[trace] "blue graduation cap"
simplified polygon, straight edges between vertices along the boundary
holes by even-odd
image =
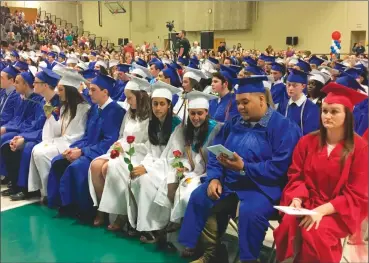
[[[52,87],[56,87],[61,77],[61,76],[57,74],[53,71],[47,68],[41,67],[39,68],[43,71],[38,72],[35,77],[46,83],[50,86]]]
[[[281,72],[283,75],[285,72],[285,66],[279,63],[273,62],[271,65],[271,70]]]
[[[127,73],[129,73],[129,71],[132,66],[133,65],[127,64],[119,64],[115,67],[117,67],[117,71]]]
[[[257,61],[253,59],[253,58],[249,56],[250,57],[246,57],[243,59],[248,65],[252,66],[252,65],[256,66],[257,65]]]
[[[298,63],[294,66],[297,66],[303,71],[307,73],[309,73],[311,70],[310,64],[300,59],[298,59]]]
[[[234,65],[230,65],[229,67],[238,74],[242,69],[242,67],[240,66]]]
[[[18,61],[14,64],[14,68],[15,66],[18,70],[22,71],[26,71],[28,70],[28,66],[29,66],[26,62],[22,61]]]
[[[265,71],[264,73],[263,69],[256,65],[248,65],[245,69],[246,72],[250,72],[253,75],[265,75]]]
[[[136,62],[135,60],[136,64],[137,64],[143,67],[147,68],[148,66],[146,62],[142,59],[141,58],[137,58]]]
[[[309,59],[309,63],[312,64],[313,64],[317,66],[320,66],[323,62],[324,64],[324,60],[320,58],[318,58],[318,57],[314,55],[315,56],[313,56]]]
[[[13,78],[14,78],[21,72],[12,65],[9,65],[2,70],[2,71],[6,73]]]
[[[295,68],[290,68],[289,70],[290,74],[288,76],[287,81],[290,82],[295,83],[308,84],[308,78],[309,74],[306,72],[301,70],[293,69]]]
[[[273,56],[264,56],[263,60],[268,63],[272,63],[276,61],[274,60],[277,59]]]
[[[48,54],[48,52],[44,50],[41,50],[41,53],[44,54]]]
[[[187,66],[189,64],[189,60],[185,58],[181,57],[179,57],[177,61],[177,62],[183,64],[181,65]]]
[[[150,67],[151,65],[155,65],[156,68],[160,70],[164,69],[164,64],[159,60],[160,59],[154,58],[149,62]]]
[[[51,51],[47,54],[49,57],[56,58],[57,57],[57,53],[53,51]]]
[[[34,79],[35,79],[34,75],[29,71],[25,72],[23,72],[20,74],[21,76],[24,80],[29,86],[29,87],[33,88]]]
[[[91,80],[91,84],[93,84],[99,87],[100,89],[104,90],[104,89],[108,90],[109,94],[112,94],[114,88],[115,80],[109,76],[98,73],[95,78]]]
[[[65,53],[64,52],[60,52],[59,54],[59,58],[60,57],[63,59],[67,58],[66,57]]]
[[[341,76],[343,72],[344,72],[350,75],[354,78],[357,79],[363,72],[361,70],[354,68],[351,68],[347,69],[345,71],[341,72]]]
[[[1,71],[5,68],[7,67],[7,63],[3,61],[0,61],[0,71]]]
[[[339,71],[344,71],[347,67],[344,65],[338,62],[334,62],[335,66],[334,64],[334,69],[338,70]]]
[[[91,50],[90,55],[96,57],[97,56],[97,52],[96,51],[92,51]]]
[[[213,57],[208,57],[208,60],[214,64],[217,64],[215,65],[219,64],[219,60]]]
[[[195,69],[199,69],[199,65],[200,63],[197,57],[196,56],[192,56],[194,57],[190,58],[190,61],[188,67],[195,68]]]
[[[13,57],[19,58],[19,55],[17,51],[15,50],[13,50],[10,54],[11,56],[15,56]]]
[[[178,70],[182,70],[182,66],[177,63],[173,62],[169,64],[165,64],[168,66],[168,65],[173,68]]]
[[[267,81],[268,80],[267,76],[252,76],[244,78],[233,79],[232,83],[237,84],[238,84],[238,88],[236,89],[236,93],[239,94],[248,93],[252,93],[261,92],[261,93],[265,92],[265,89],[263,81]]]
[[[360,85],[360,84],[353,76],[349,74],[344,71],[345,72],[342,72],[341,76],[336,79],[336,83],[347,87],[352,89],[357,90],[359,89],[365,92],[364,88]]]
[[[167,68],[166,68],[163,70],[162,71],[165,77],[170,79],[170,84],[176,87],[180,87],[182,85],[179,77],[177,72],[175,68],[169,64],[167,64]]]
[[[232,69],[229,67],[222,65],[220,65],[220,72],[229,82],[233,79],[237,78],[237,72]]]
[[[81,72],[80,72],[82,76],[86,79],[92,79],[96,77],[96,73],[98,72],[93,69],[88,69],[86,70],[85,70]]]

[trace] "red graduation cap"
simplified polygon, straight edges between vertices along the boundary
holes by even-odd
[[[336,83],[332,82],[328,84],[321,90],[328,95],[326,97],[324,100],[325,103],[332,104],[340,104],[345,106],[351,110],[352,112],[354,107],[354,106],[359,103],[366,99],[368,99],[368,96],[359,92],[355,90]]]

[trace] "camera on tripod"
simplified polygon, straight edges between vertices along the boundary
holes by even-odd
[[[169,22],[171,21],[167,22],[166,23],[166,27],[168,28],[169,32],[173,31],[174,27],[174,21]]]

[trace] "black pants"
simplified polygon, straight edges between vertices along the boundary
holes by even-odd
[[[58,178],[60,180],[68,166],[72,163],[66,159],[61,159],[54,162],[51,169],[53,169],[53,170],[55,174]]]
[[[14,152],[10,150],[10,145],[7,143],[1,147],[1,153],[4,160],[8,176],[9,181],[11,184],[11,188],[17,191],[21,191],[23,189],[20,189],[17,185],[18,178],[22,151],[18,150],[14,151]]]

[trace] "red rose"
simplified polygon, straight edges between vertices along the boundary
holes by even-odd
[[[112,150],[110,156],[111,159],[114,159],[119,156],[120,152],[119,154],[119,151],[115,150]]]
[[[128,144],[130,144],[134,142],[135,138],[135,136],[127,136],[127,138],[126,139]]]
[[[175,157],[179,157],[178,158],[182,156],[182,155],[181,151],[177,150],[175,150],[174,152],[173,150],[173,154]]]

